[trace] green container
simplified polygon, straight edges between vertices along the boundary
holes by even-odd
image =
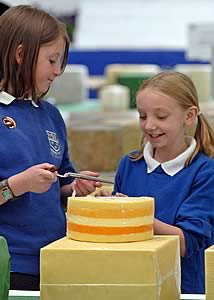
[[[155,75],[154,73],[123,73],[118,76],[117,81],[118,84],[124,85],[128,87],[130,91],[130,108],[132,109],[136,108],[136,94],[139,88],[143,82],[144,81],[148,79],[149,79]]]
[[[6,240],[1,235],[0,238],[0,299],[3,300],[7,300],[8,298],[9,291],[10,285],[10,256],[9,254]]]

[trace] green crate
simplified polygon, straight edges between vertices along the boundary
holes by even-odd
[[[130,91],[130,108],[132,109],[136,108],[136,94],[138,90],[141,85],[145,80],[149,79],[155,75],[154,73],[138,73],[140,74],[134,73],[122,73],[124,74],[120,74],[117,79],[117,83],[128,87]]]

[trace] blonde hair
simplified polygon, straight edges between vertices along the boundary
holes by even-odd
[[[14,97],[23,99],[31,96],[35,100],[42,97],[47,93],[38,96],[36,92],[35,71],[39,52],[41,46],[55,41],[61,36],[65,42],[65,50],[61,65],[61,72],[63,72],[67,63],[70,42],[64,25],[55,18],[42,10],[28,5],[20,5],[9,8],[0,18],[0,85],[0,91],[9,92],[9,88]],[[22,64],[18,64],[16,60],[16,50],[19,45],[23,46]]]
[[[197,92],[195,87],[192,81],[189,77],[184,74],[178,72],[172,71],[164,71],[145,81],[143,83],[138,90],[137,95],[143,90],[148,88],[153,89],[162,93],[172,98],[185,110],[193,106],[197,106],[199,112],[200,112]],[[211,127],[203,114],[199,113],[197,117],[197,123],[194,135],[197,144],[195,150],[190,157],[186,160],[186,165],[190,164],[194,158],[200,151],[212,158],[214,158],[214,133]],[[141,143],[141,148],[139,151],[129,154],[129,157],[134,160],[137,160],[143,157],[144,141],[143,139]]]

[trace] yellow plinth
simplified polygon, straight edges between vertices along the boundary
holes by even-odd
[[[205,274],[206,280],[205,278],[206,286],[206,300],[213,300],[214,298],[214,245],[209,248],[205,250]]]
[[[156,236],[151,240],[141,242],[121,243],[95,243],[81,242],[65,238],[59,240],[41,249],[41,300],[57,300],[61,299],[66,300],[123,300],[138,299],[161,300],[171,299],[175,300],[179,300],[180,284],[180,264],[179,241],[178,237],[174,236]]]

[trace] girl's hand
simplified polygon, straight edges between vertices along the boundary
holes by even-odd
[[[112,195],[113,194],[109,191],[103,189],[102,191],[102,189],[98,191],[97,192],[95,195],[95,197],[102,197],[103,196],[108,197]]]
[[[94,181],[79,179],[75,179],[70,185],[72,190],[75,191],[77,196],[85,196],[94,192],[97,187],[101,187],[103,185],[99,182]],[[99,177],[99,173],[88,171],[83,171],[79,173],[85,174],[91,176]]]
[[[110,196],[115,197],[113,196],[120,197],[126,197],[128,196],[122,193],[117,193],[114,195],[112,195],[112,193],[106,190],[101,190],[99,191],[95,194],[95,197],[104,196],[108,197]]]
[[[54,166],[48,163],[45,163],[41,164],[35,165],[29,168],[24,171],[9,178],[8,181],[9,185],[15,196],[18,196],[26,192],[42,193],[48,191],[53,182],[57,181],[57,172],[52,170]]]
[[[128,196],[122,193],[116,193],[115,196],[118,197],[128,197]]]

